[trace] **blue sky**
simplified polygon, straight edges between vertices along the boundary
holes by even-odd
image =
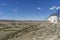
[[[58,7],[59,9],[60,7],[60,0],[0,0],[0,19],[3,20],[3,19],[6,20],[46,20],[50,14],[56,11]]]

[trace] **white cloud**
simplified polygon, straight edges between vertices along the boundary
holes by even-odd
[[[1,3],[1,6],[5,6],[6,4],[5,3]]]
[[[10,12],[15,14],[16,13],[18,12],[18,9],[16,8],[12,9],[10,9]]]
[[[36,8],[40,10],[41,8],[40,7]]]
[[[14,9],[14,11],[18,11],[18,9]]]
[[[56,8],[56,6],[54,6],[49,9],[52,10]]]
[[[60,7],[56,7],[56,9],[60,9]]]
[[[54,6],[49,9],[51,10],[56,9],[60,9],[60,6]]]
[[[10,9],[10,11],[18,12],[17,11],[19,10],[16,8],[14,9]]]

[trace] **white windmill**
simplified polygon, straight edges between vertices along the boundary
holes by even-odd
[[[58,10],[56,13],[52,13],[48,18],[48,21],[52,22],[50,23],[55,23],[56,24],[59,20],[59,11],[60,7],[56,7],[57,11]]]

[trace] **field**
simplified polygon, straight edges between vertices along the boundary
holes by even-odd
[[[0,21],[0,40],[60,40],[60,23],[54,24],[52,24],[46,21],[47,22],[43,21],[33,21],[35,22],[31,21],[24,21],[26,22],[22,21],[23,22],[19,21],[21,22],[17,21],[19,22],[11,21]]]

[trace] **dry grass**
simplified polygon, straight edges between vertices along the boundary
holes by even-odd
[[[18,22],[14,23],[16,22],[12,23],[0,24],[0,32],[1,36],[0,34],[0,40],[60,40],[60,23],[56,24],[51,24],[48,22],[20,22],[16,23]],[[2,28],[1,29],[1,27],[2,27]]]

